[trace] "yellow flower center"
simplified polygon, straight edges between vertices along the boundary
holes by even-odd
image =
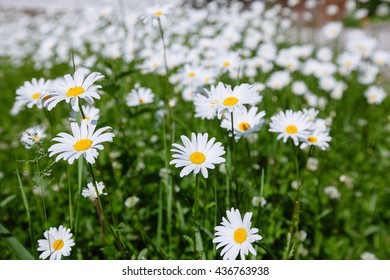
[[[290,125],[286,127],[285,131],[289,134],[294,134],[298,132],[298,130],[297,126],[293,125]]]
[[[33,139],[36,143],[39,139],[39,136],[36,134],[33,138]]]
[[[140,104],[144,104],[144,99],[140,98],[139,101]]]
[[[349,68],[350,67],[352,66],[352,62],[350,61],[346,61],[345,64],[345,66]]]
[[[241,122],[238,126],[238,127],[241,131],[245,131],[249,129],[250,128],[250,124],[246,122]]]
[[[86,120],[90,121],[91,120],[90,117],[86,116],[85,116],[84,120]]]
[[[40,94],[38,91],[36,94],[35,92],[32,96],[32,99],[37,100],[40,98]]]
[[[312,143],[316,143],[318,141],[317,137],[313,136],[309,136],[308,139],[309,142]]]
[[[245,229],[243,228],[238,228],[234,233],[234,239],[237,243],[241,244],[242,243],[246,240],[247,236],[247,233]]]
[[[71,88],[67,91],[66,95],[69,97],[76,97],[81,94],[85,92],[84,88],[80,87],[81,86],[77,86],[72,88]]]
[[[232,106],[236,104],[236,102],[237,104],[239,100],[235,97],[229,97],[225,99],[223,103],[226,106]]]
[[[232,65],[231,64],[229,61],[225,61],[223,64],[224,67],[228,67]]]
[[[64,241],[62,239],[58,239],[54,241],[53,245],[53,249],[57,251],[62,249],[64,246]]]
[[[154,12],[153,15],[157,17],[159,17],[163,15],[163,12],[161,11],[156,11],[158,12]]]
[[[194,164],[202,164],[206,159],[205,155],[203,153],[199,152],[195,152],[190,155],[190,161]]]
[[[77,151],[84,151],[90,148],[92,144],[92,141],[89,139],[80,139],[82,140],[78,140],[74,145],[74,149]]]
[[[190,77],[195,77],[196,75],[196,73],[192,72],[191,72],[187,75]]]

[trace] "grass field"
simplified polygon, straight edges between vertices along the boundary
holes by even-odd
[[[258,229],[262,239],[252,243],[257,255],[247,254],[246,259],[390,259],[389,209],[390,119],[389,83],[383,76],[384,69],[390,65],[390,53],[380,49],[374,37],[358,32],[342,43],[335,28],[332,33],[320,28],[326,41],[325,45],[289,43],[291,23],[278,5],[265,9],[258,3],[243,13],[236,4],[230,7],[210,5],[203,9],[195,10],[186,6],[172,6],[172,13],[164,6],[145,11],[145,22],[136,17],[115,8],[98,11],[87,9],[74,14],[49,14],[19,19],[5,12],[0,32],[3,36],[0,69],[0,134],[0,259],[39,259],[38,242],[49,228],[62,226],[71,230],[74,242],[69,256],[62,255],[62,259],[222,259],[214,241],[216,229],[231,208],[238,209],[242,215],[252,212],[251,226]],[[56,82],[66,74],[73,75],[76,69],[101,73],[104,77],[95,82],[100,99],[94,99],[93,106],[100,110],[96,129],[108,126],[115,136],[111,142],[104,142],[95,162],[90,164],[82,155],[71,164],[50,155],[48,149],[56,143],[53,139],[60,133],[72,134],[71,122],[81,123],[84,112],[75,112],[69,103],[61,101],[50,110],[45,106],[55,90],[50,86],[40,92],[40,99],[28,97],[33,106],[16,102],[17,91],[25,82],[37,78]],[[182,169],[172,164],[174,143],[183,144],[182,136],[191,137],[191,133],[206,133],[224,148],[223,162],[208,170],[207,179],[202,173],[180,176]],[[306,129],[295,145],[287,129],[288,141],[277,140],[279,133],[269,132],[273,117],[288,110],[301,113],[330,138],[329,147],[322,150],[309,140]],[[236,104],[227,105],[227,100],[200,100],[198,96],[213,97],[219,82],[234,88],[244,84],[254,86],[238,97],[245,104],[236,110]],[[243,119],[232,136],[230,126],[243,108],[255,107],[266,115],[255,126]],[[46,137],[30,138],[31,147],[27,148],[21,141],[22,133],[36,125],[44,126]],[[84,188],[92,181],[103,182],[105,194],[93,199],[81,195]],[[150,89],[153,97],[130,97],[130,91],[139,92],[141,87]],[[75,94],[81,105],[88,105],[86,100]],[[221,118],[215,115],[216,108],[220,108]],[[227,128],[220,127],[224,119]],[[302,142],[310,146],[301,149]],[[250,102],[256,96],[258,102]]]

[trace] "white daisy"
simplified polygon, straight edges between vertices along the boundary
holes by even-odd
[[[144,13],[140,18],[144,23],[151,19],[153,20],[156,19],[162,19],[166,17],[168,15],[172,13],[173,3],[164,3],[166,4],[154,5],[150,6],[145,8]]]
[[[32,108],[33,106],[37,106],[38,108],[42,108],[42,103],[41,98],[43,94],[43,91],[49,89],[51,81],[46,81],[42,78],[41,77],[38,81],[35,77],[31,81],[27,81],[20,87],[16,90],[16,102],[19,106],[23,107],[25,106],[28,108]]]
[[[232,90],[230,85],[224,85],[223,83],[219,82],[217,86],[214,90],[210,91],[210,97],[212,101],[215,105],[214,109],[217,111],[217,115],[219,119],[220,119],[224,111],[235,112],[240,114],[243,109],[245,104],[251,105],[255,105],[263,99],[261,97],[254,87],[248,84],[242,84],[236,87]]]
[[[95,132],[96,124],[83,120],[80,126],[74,122],[71,123],[71,127],[73,135],[66,133],[60,133],[52,140],[60,142],[49,147],[50,157],[56,154],[60,154],[54,159],[57,161],[61,159],[68,160],[69,164],[71,164],[82,155],[89,163],[93,164],[98,155],[98,150],[103,150],[102,142],[112,142],[115,135],[112,133],[102,133],[105,131],[112,128],[107,126],[99,129]]]
[[[108,195],[103,190],[105,187],[103,183],[104,182],[96,182],[95,181],[98,192],[98,195],[96,192],[94,184],[91,182],[90,181],[87,185],[87,187],[83,189],[81,195],[84,197],[88,197],[92,199],[96,199],[98,196],[103,195]]]
[[[376,86],[371,86],[364,92],[364,96],[366,97],[368,103],[371,104],[380,104],[386,97],[386,93],[383,88]]]
[[[303,149],[309,146],[314,146],[318,147],[322,150],[324,150],[328,148],[329,147],[329,143],[327,142],[330,142],[332,138],[329,135],[328,131],[325,131],[321,129],[316,129],[304,135],[301,139],[303,142],[300,147]]]
[[[184,146],[176,143],[171,145],[176,148],[170,150],[175,154],[171,155],[174,159],[169,164],[175,164],[175,168],[184,167],[180,173],[180,177],[187,176],[190,172],[194,171],[194,174],[198,174],[200,171],[205,178],[208,178],[208,169],[213,169],[215,168],[214,164],[219,164],[225,162],[226,160],[220,156],[225,155],[225,151],[220,142],[214,143],[216,139],[214,137],[208,140],[208,134],[206,133],[202,135],[201,133],[196,134],[192,132],[191,136],[191,140],[187,137],[183,135],[181,137]]]
[[[221,226],[214,227],[216,231],[215,236],[217,236],[213,239],[213,243],[219,243],[216,248],[217,249],[224,247],[222,250],[220,255],[223,256],[223,260],[235,260],[239,253],[243,261],[250,251],[254,256],[256,253],[251,243],[262,239],[261,235],[257,234],[258,230],[257,228],[251,228],[251,224],[250,220],[252,216],[252,212],[248,212],[244,215],[244,219],[242,221],[240,213],[238,209],[231,208],[231,211],[227,210],[226,212],[228,219],[224,217],[222,219]]]
[[[62,256],[69,256],[71,251],[71,247],[75,245],[75,242],[71,238],[73,234],[69,232],[71,230],[60,225],[58,229],[53,227],[52,227],[44,232],[45,239],[38,240],[38,251],[43,251],[38,258],[45,259],[50,256],[50,260],[60,260]]]
[[[275,132],[279,133],[277,140],[283,138],[284,143],[290,138],[293,140],[295,145],[297,146],[299,142],[299,138],[304,137],[308,130],[312,127],[312,123],[309,121],[309,117],[301,111],[293,112],[292,110],[288,110],[285,112],[280,112],[272,117],[271,118],[270,128],[269,131],[271,132]]]
[[[154,100],[154,95],[151,89],[142,87],[141,87],[133,89],[128,95],[127,94],[126,101],[127,105],[131,107],[135,107],[144,104],[152,103]]]
[[[24,146],[28,149],[29,149],[36,144],[41,142],[47,135],[45,133],[46,128],[42,126],[38,125],[29,128],[23,132],[20,140]]]
[[[100,95],[97,91],[102,86],[92,84],[104,77],[101,73],[95,72],[90,73],[86,78],[86,70],[82,68],[78,68],[74,73],[73,77],[69,74],[67,74],[62,78],[55,81],[52,86],[50,90],[45,93],[44,99],[44,105],[49,111],[53,108],[60,102],[64,100],[68,103],[70,102],[73,110],[77,112],[79,111],[79,98],[82,98],[90,104],[94,104],[94,99],[100,99]]]
[[[84,114],[84,119],[89,120],[87,121],[96,123],[98,120],[100,116],[100,109],[97,108],[93,106],[88,106],[82,105],[82,110]],[[75,120],[76,122],[76,112],[73,111],[69,114],[71,114],[71,117],[69,119],[74,122]]]
[[[244,107],[241,114],[237,114],[233,113],[233,121],[234,133],[236,141],[237,141],[243,136],[246,138],[251,134],[260,130],[260,129],[264,123],[264,119],[265,113],[264,111],[257,113],[258,107],[252,107],[248,110]],[[231,115],[227,115],[221,122],[221,127],[229,130],[230,131],[232,130]]]

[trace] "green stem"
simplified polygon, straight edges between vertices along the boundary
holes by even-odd
[[[239,209],[240,203],[240,192],[236,174],[236,168],[235,149],[235,138],[234,127],[233,110],[231,113],[231,133],[232,133],[231,137],[232,157],[232,163],[231,167],[232,181],[234,182],[235,186],[235,194],[236,204],[236,208]]]

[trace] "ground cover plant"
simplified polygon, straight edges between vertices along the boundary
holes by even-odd
[[[241,3],[224,4],[220,1],[211,3],[200,9],[178,2],[147,7],[144,11],[131,13],[122,6],[86,7],[72,14],[49,11],[29,17],[15,17],[16,11],[4,11],[0,31],[5,39],[1,41],[0,87],[1,91],[0,156],[0,259],[323,259],[388,259],[390,253],[389,222],[390,112],[388,93],[389,85],[384,74],[390,62],[390,52],[381,48],[376,38],[359,29],[347,33],[341,22],[329,22],[317,30],[322,41],[291,42],[291,38],[301,32],[294,24],[292,7],[277,4],[267,5],[259,1],[245,7]]]

